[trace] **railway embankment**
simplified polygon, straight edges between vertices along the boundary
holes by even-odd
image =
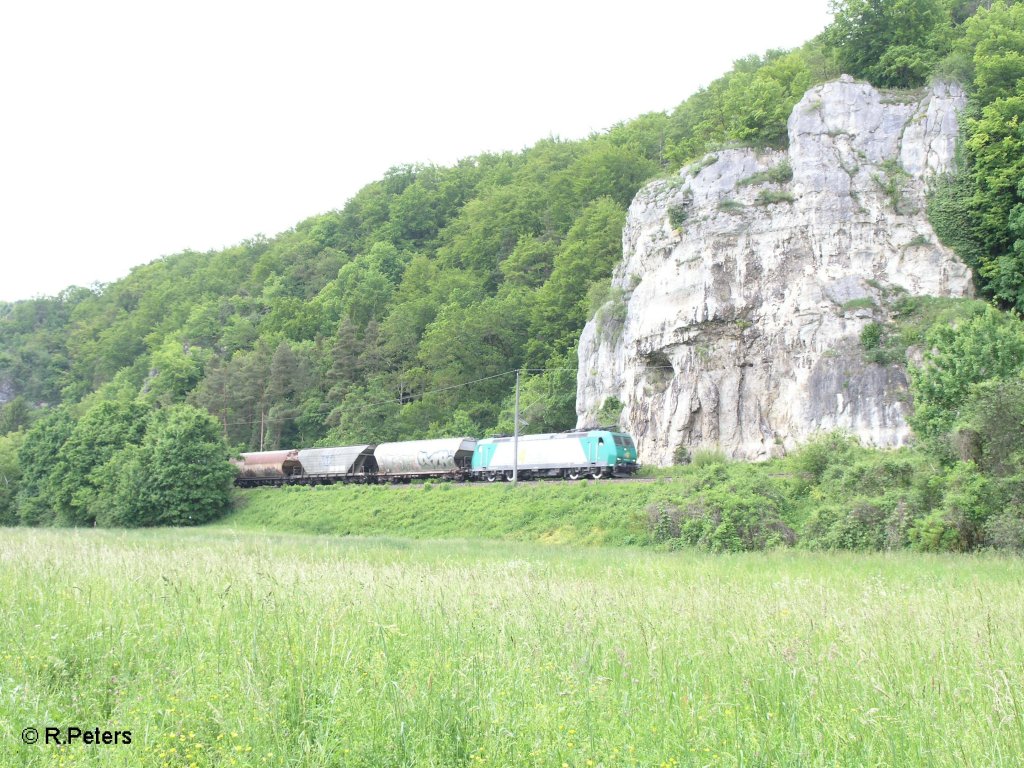
[[[1009,494],[1016,493],[1017,481],[999,482],[986,479],[973,465],[946,470],[927,452],[910,449],[878,451],[865,448],[849,435],[838,432],[822,435],[793,455],[761,463],[729,461],[721,454],[696,452],[688,466],[644,471],[647,476],[632,480],[538,481],[515,484],[428,481],[421,484],[304,486],[235,490],[233,511],[215,525],[241,530],[426,539],[482,539],[598,545],[652,546],[668,549],[691,547],[714,552],[759,550],[793,546],[816,549],[959,551],[986,549],[1024,552],[1024,541]],[[957,512],[970,503],[970,518]]]
[[[565,543],[634,545],[653,543],[648,510],[679,495],[680,483],[670,478],[650,482],[608,481],[552,481],[512,484],[430,482],[398,486],[380,485],[299,486],[236,491],[234,511],[217,525],[248,529],[360,536],[394,535],[417,538],[482,538]]]

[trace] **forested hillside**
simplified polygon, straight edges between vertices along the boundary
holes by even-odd
[[[916,88],[934,77],[960,80],[969,93],[959,174],[940,184],[929,209],[938,234],[974,269],[979,293],[1002,309],[1024,308],[1024,5],[957,0],[841,0],[832,26],[800,49],[748,57],[667,114],[647,114],[577,142],[548,138],[523,151],[468,157],[452,167],[403,166],[366,185],[338,211],[312,217],[271,239],[260,235],[223,251],[167,255],[106,286],[69,288],[60,295],[0,306],[0,475],[0,521],[89,523],[132,506],[132,468],[176,417],[216,442],[206,411],[232,450],[353,443],[510,430],[513,368],[530,368],[522,395],[530,431],[560,430],[574,425],[576,344],[585,319],[606,296],[609,277],[621,254],[621,230],[627,205],[646,180],[673,173],[722,146],[782,146],[789,112],[807,88],[845,72],[888,88]],[[87,464],[88,478],[57,472],[108,418],[117,424]],[[936,416],[947,429],[956,417]]]
[[[835,72],[809,51],[775,52],[737,62],[736,69],[679,107],[673,115],[650,114],[581,141],[544,140],[521,152],[467,158],[453,167],[418,166],[395,168],[362,189],[341,210],[308,219],[272,240],[259,236],[222,252],[177,254],[135,269],[127,278],[94,291],[72,287],[59,296],[5,307],[1,376],[28,405],[141,397],[156,406],[186,400],[209,410],[224,424],[231,444],[248,447],[310,444],[325,437],[344,442],[494,430],[511,386],[510,378],[424,395],[520,367],[557,369],[533,382],[534,429],[564,428],[574,421],[575,343],[589,310],[587,297],[592,286],[603,287],[621,255],[621,229],[627,205],[645,180],[672,172],[722,142],[784,142],[787,114],[808,85]]]

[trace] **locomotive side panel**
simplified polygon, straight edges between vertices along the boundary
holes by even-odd
[[[518,443],[518,464],[521,469],[557,469],[588,465],[589,461],[578,435],[553,434],[549,435],[530,435],[520,437]],[[493,438],[480,443],[493,444],[493,451],[479,452],[482,460],[473,468],[491,471],[504,471],[513,469],[514,455],[514,438]]]
[[[631,474],[637,470],[635,448],[629,435],[598,430],[586,432],[541,434],[521,436],[518,441],[518,470],[528,472],[538,472],[556,476],[563,472],[573,477],[578,476],[579,471],[621,475]],[[478,475],[490,478],[496,473],[508,473],[512,471],[515,457],[513,452],[515,443],[512,437],[482,439],[474,456],[473,468]]]

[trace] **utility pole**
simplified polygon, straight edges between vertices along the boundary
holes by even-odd
[[[518,478],[518,448],[519,426],[520,383],[520,369],[516,369],[516,376],[515,405],[514,417],[513,458],[513,473],[512,482],[516,485]]]

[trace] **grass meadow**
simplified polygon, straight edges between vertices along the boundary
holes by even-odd
[[[220,528],[190,531],[0,530],[0,766],[573,766],[1020,766],[1024,756],[1024,560],[990,556],[824,554],[793,551],[730,555],[480,541],[423,541],[264,534]],[[59,747],[21,744],[21,729],[48,725],[132,730],[132,745]]]

